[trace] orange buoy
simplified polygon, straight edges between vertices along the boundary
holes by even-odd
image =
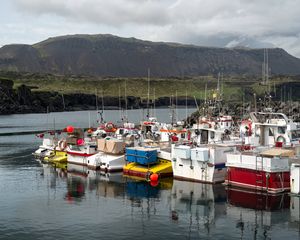
[[[150,175],[150,180],[151,182],[154,181],[152,182],[158,181],[158,179],[159,177],[157,173],[154,173]]]
[[[68,125],[66,129],[68,133],[72,133],[74,131],[74,127],[70,125],[69,127]]]
[[[86,132],[91,133],[94,131],[92,129],[87,129],[89,130]]]

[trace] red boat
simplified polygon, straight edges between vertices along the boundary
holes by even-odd
[[[274,148],[258,153],[250,152],[227,154],[227,176],[225,182],[228,185],[236,186],[244,188],[254,189],[258,191],[263,191],[270,193],[277,193],[286,191],[290,190],[290,178],[289,157],[293,156],[293,151],[279,148]]]

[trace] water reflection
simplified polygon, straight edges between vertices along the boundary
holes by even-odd
[[[50,188],[56,188],[64,184],[64,195],[60,198],[67,203],[71,203],[78,206],[85,205],[105,212],[105,217],[112,215],[121,221],[128,221],[126,230],[129,238],[137,228],[146,233],[151,225],[151,232],[167,237],[171,234],[174,239],[214,238],[219,239],[235,238],[246,239],[267,239],[277,234],[282,234],[282,226],[288,226],[288,236],[299,236],[300,203],[299,198],[284,194],[274,196],[260,194],[230,188],[226,189],[222,184],[216,185],[188,182],[169,179],[165,179],[156,186],[152,186],[149,182],[138,181],[133,178],[123,177],[121,173],[105,173],[91,170],[85,167],[71,164],[59,166],[43,164],[43,173],[40,178],[50,178]],[[111,210],[96,207],[99,201]],[[129,223],[136,224],[135,228],[130,227]],[[119,217],[118,213],[122,212],[125,214]]]
[[[228,202],[233,205],[239,207],[248,208],[258,210],[264,210],[271,211],[275,210],[286,209],[290,207],[290,196],[286,193],[285,193],[274,195],[252,191],[242,190],[244,189],[231,188],[227,188],[227,194]]]
[[[263,236],[266,240],[271,237],[271,228],[289,221],[290,216],[288,212],[290,205],[290,197],[286,192],[285,194],[271,195],[253,191],[246,191],[239,189],[231,188],[227,188],[227,196],[229,205],[227,211],[228,216],[235,220],[236,229],[240,232],[241,239],[247,236],[251,236],[253,239],[257,239]]]
[[[197,229],[197,231],[202,231],[203,228],[207,234],[209,233],[212,226],[214,226],[217,218],[227,213],[225,204],[226,200],[226,193],[224,188],[221,184],[215,185],[192,182],[189,182],[174,180],[173,184],[171,202],[171,217],[173,221],[184,222],[188,223],[188,230],[187,234],[189,237],[193,229]]]

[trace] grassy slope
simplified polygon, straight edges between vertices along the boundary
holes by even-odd
[[[56,91],[62,93],[86,93],[93,94],[97,91],[99,95],[103,92],[104,96],[118,96],[120,91],[123,96],[125,93],[125,83],[126,81],[127,96],[135,96],[143,98],[147,98],[147,88],[148,82],[146,78],[107,78],[80,76],[58,76],[42,74],[21,74],[1,73],[0,71],[0,78],[7,78],[13,80],[16,87],[23,84],[33,87],[33,91]],[[211,96],[217,85],[217,78],[210,76],[203,76],[195,78],[175,79],[150,79],[150,97],[153,98],[155,88],[155,97],[171,96],[175,96],[177,91],[177,96],[185,96],[187,91],[188,96],[200,99],[204,99],[205,93],[205,85],[207,84],[208,91],[207,93],[207,97]],[[242,77],[228,77],[224,78],[223,90],[225,99],[238,101],[242,100],[243,92],[249,97],[251,92],[256,92],[258,95],[263,93],[268,87],[259,84],[260,79]],[[271,79],[271,86],[277,85],[284,82],[293,82],[299,80],[288,77],[275,77]]]

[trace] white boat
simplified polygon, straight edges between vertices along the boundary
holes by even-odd
[[[125,159],[124,154],[120,155],[116,155],[103,152],[99,152],[89,157],[87,157],[87,166],[92,169],[99,170],[97,169],[107,172],[111,172],[122,171],[123,167],[125,164]]]
[[[42,159],[44,159],[44,157],[48,157],[52,155],[54,150],[57,145],[58,147],[58,139],[54,136],[56,135],[52,134],[54,135],[46,133],[46,135],[45,137],[43,132],[42,134],[39,134],[39,137],[44,139],[43,140],[42,145],[38,146],[40,147],[32,154],[37,158]]]
[[[119,140],[115,138],[107,137],[106,138],[97,140],[97,152],[94,154],[86,158],[86,165],[90,168],[95,169],[99,169],[103,171],[108,172],[122,171],[123,167],[125,164],[125,159],[124,155],[125,149],[125,143],[123,140]]]
[[[202,144],[214,144],[218,143],[237,144],[241,144],[241,139],[235,135],[234,128],[233,120],[231,116],[219,116],[221,117],[209,118],[203,117],[199,118],[198,122],[190,129],[191,133],[191,141],[198,146]]]
[[[203,145],[200,147],[192,148],[191,146],[183,145],[175,146],[174,144],[172,147],[172,160],[173,174],[175,179],[182,179],[186,180],[202,182],[213,183],[224,182],[226,174],[226,169],[225,165],[226,161],[226,154],[235,150],[235,146],[221,145],[214,145]]]
[[[79,165],[86,166],[88,165],[88,161],[87,158],[97,153],[96,150],[97,146],[94,144],[87,144],[87,143],[84,145],[69,145],[67,148],[67,162],[70,163]]]
[[[187,145],[172,145],[172,165],[174,178],[195,181],[213,183],[223,182],[225,180],[226,170],[225,164],[226,162],[226,153],[233,152],[241,142],[238,137],[233,136],[233,120],[231,116],[219,116],[221,117],[207,118],[203,117],[199,119],[198,123],[194,124],[192,128],[186,133],[186,139]]]
[[[280,147],[285,146],[291,146],[299,144],[300,138],[300,127],[299,123],[294,122],[290,119],[283,113],[261,112],[254,112],[250,113],[250,119],[242,121],[240,129],[241,135],[245,143],[252,146],[260,146],[258,145],[267,146],[276,146]]]

